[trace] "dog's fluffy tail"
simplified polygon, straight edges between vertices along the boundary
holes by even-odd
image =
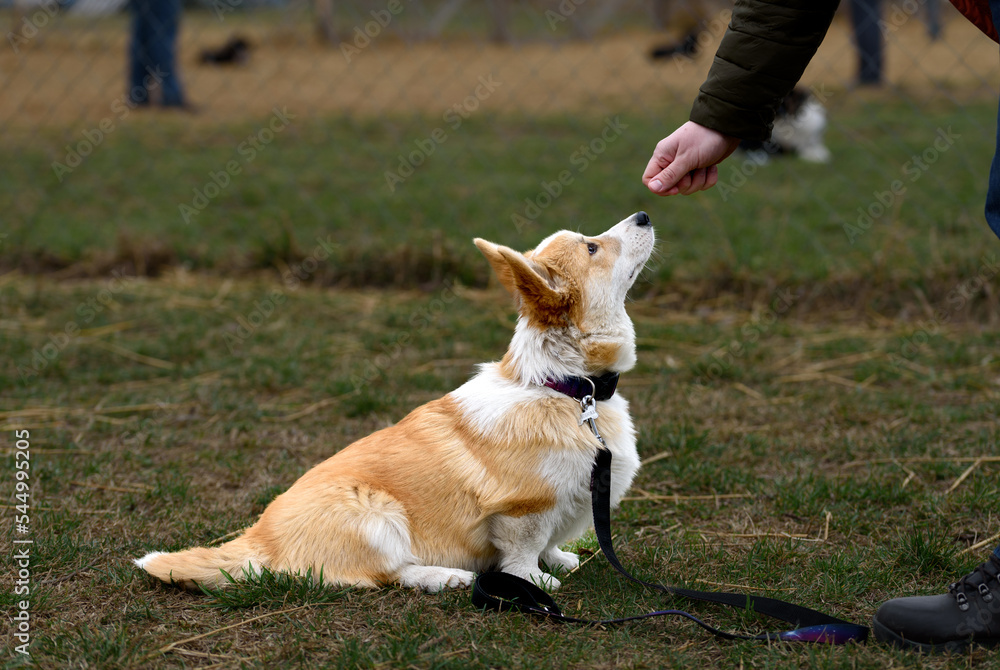
[[[189,590],[199,590],[199,585],[214,588],[228,586],[230,582],[222,571],[235,578],[243,578],[251,571],[258,573],[266,564],[260,553],[245,535],[218,547],[210,548],[200,547],[172,553],[152,552],[141,558],[134,561],[136,565],[155,577],[167,583],[175,584]]]

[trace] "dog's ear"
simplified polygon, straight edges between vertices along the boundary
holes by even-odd
[[[499,246],[481,238],[475,238],[474,243],[488,261],[501,284],[511,293],[515,293],[513,282],[512,274],[509,267],[503,257],[498,250]]]
[[[474,241],[477,247],[489,262],[498,279],[505,289],[513,295],[518,295],[518,291],[515,284],[513,272],[510,265],[503,254],[500,252],[501,246],[477,237]]]
[[[536,316],[548,315],[555,316],[564,312],[568,304],[567,294],[555,286],[549,272],[545,267],[513,249],[477,238],[475,244],[490,263],[501,284],[512,294],[520,299],[523,305],[529,307]]]

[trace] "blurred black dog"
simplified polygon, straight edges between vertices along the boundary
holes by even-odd
[[[247,39],[234,35],[221,47],[205,49],[201,52],[199,61],[203,64],[224,65],[236,65],[245,63],[249,60],[251,45]]]
[[[650,58],[657,59],[669,58],[675,56],[693,57],[698,51],[698,32],[689,32],[682,38],[680,42],[658,46],[650,50]]]

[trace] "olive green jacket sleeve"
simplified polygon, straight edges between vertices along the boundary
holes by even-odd
[[[726,134],[743,139],[764,140],[769,139],[776,109],[786,94],[794,87],[825,36],[840,0],[736,0],[731,21],[717,52],[707,78],[701,88],[690,115],[692,121]]]

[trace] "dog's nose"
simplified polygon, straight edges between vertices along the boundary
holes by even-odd
[[[651,225],[650,219],[646,212],[640,211],[634,215],[635,223],[640,226],[647,226]]]

